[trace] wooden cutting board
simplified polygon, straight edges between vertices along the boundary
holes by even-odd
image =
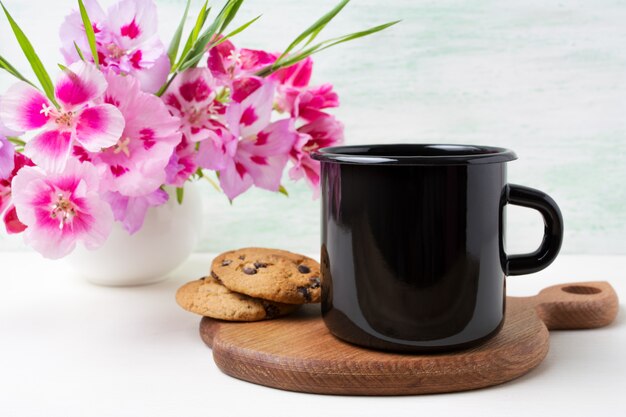
[[[294,315],[276,320],[251,323],[235,323],[203,318],[200,325],[201,338],[212,348],[215,362],[224,373],[246,381],[286,390],[325,394],[366,395],[400,395],[451,392],[475,389],[499,384],[521,376],[536,367],[547,354],[549,345],[549,330],[566,329],[587,329],[605,326],[612,322],[618,311],[618,298],[612,287],[607,282],[587,282],[549,287],[532,297],[508,297],[505,322],[500,333],[485,343],[475,348],[451,353],[437,354],[396,354],[365,349],[341,341],[330,334],[320,316],[319,306],[307,306]]]

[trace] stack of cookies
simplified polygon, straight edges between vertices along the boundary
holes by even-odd
[[[320,279],[320,266],[316,261],[305,256],[277,249],[257,248],[245,248],[222,253],[212,261],[211,275],[185,284],[177,291],[176,298],[178,304],[186,310],[204,316],[231,321],[254,321],[270,319],[288,314],[296,310],[302,303],[319,303],[321,290]]]

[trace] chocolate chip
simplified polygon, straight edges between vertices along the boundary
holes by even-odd
[[[305,274],[310,272],[310,268],[305,265],[299,265],[298,267],[298,271],[301,273]]]
[[[223,260],[221,265],[223,266],[227,266],[231,264],[232,262],[232,260],[224,259],[226,260]]]
[[[243,269],[243,272],[248,275],[253,275],[257,273],[257,269],[253,267],[247,266],[246,265]]]
[[[297,292],[304,297],[304,299],[308,302],[312,301],[311,300],[311,296],[308,288],[303,286],[299,286],[298,288],[297,286]]]
[[[243,260],[245,260],[246,256],[244,255],[242,255],[238,257],[238,259]]]
[[[271,319],[279,315],[280,311],[278,307],[276,305],[265,302],[263,304],[266,314],[266,319]]]
[[[320,279],[319,277],[312,277],[309,279],[310,285],[310,287],[314,289],[317,288],[319,288],[321,284]]]
[[[211,270],[211,274],[212,278],[213,278],[219,282],[221,282],[220,278],[212,271]]]
[[[267,266],[267,264],[266,263],[258,262],[258,261],[254,263],[254,267],[257,268],[266,268]]]
[[[207,277],[204,277],[200,278],[200,281],[204,281],[206,278]]]

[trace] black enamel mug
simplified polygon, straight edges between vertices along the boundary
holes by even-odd
[[[506,183],[506,163],[517,158],[513,151],[494,147],[463,145],[395,144],[391,145],[325,147],[312,155],[321,162],[322,206],[322,313],[326,325],[335,336],[349,342],[371,348],[398,351],[426,352],[471,347],[495,335],[503,324],[505,305],[505,278],[509,275],[529,274],[544,269],[556,258],[561,246],[563,231],[561,212],[555,202],[545,193],[531,188]],[[504,245],[505,225],[504,208],[508,203],[538,210],[543,217],[545,225],[543,241],[535,252],[522,255],[507,255]]]

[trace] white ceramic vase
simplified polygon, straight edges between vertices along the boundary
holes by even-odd
[[[119,223],[115,222],[111,235],[105,244],[97,250],[90,251],[79,245],[73,253],[65,259],[78,275],[95,284],[107,286],[122,286],[143,285],[159,282],[165,279],[169,273],[184,262],[196,246],[202,227],[202,209],[199,191],[195,185],[187,183],[185,187],[183,202],[179,204],[173,191],[169,189],[170,199],[166,204],[149,209],[142,228],[131,236]]]

